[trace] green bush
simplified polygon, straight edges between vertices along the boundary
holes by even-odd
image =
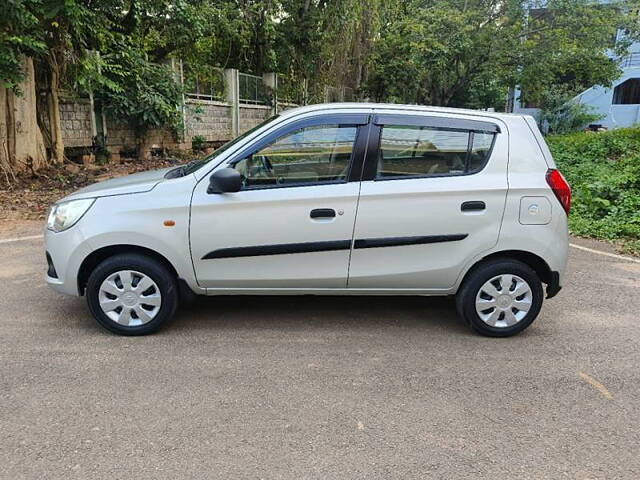
[[[596,113],[593,107],[589,105],[575,102],[567,92],[561,88],[553,89],[543,95],[538,122],[542,128],[554,134],[564,134],[581,130],[589,124],[601,119],[602,115]]]
[[[206,143],[206,138],[203,136],[199,135],[195,135],[192,139],[192,150],[195,152],[200,152],[204,150]]]
[[[559,168],[572,187],[572,209],[569,219],[570,230],[577,235],[620,241],[627,252],[640,253],[640,126],[599,133],[587,132],[548,136],[547,141]]]

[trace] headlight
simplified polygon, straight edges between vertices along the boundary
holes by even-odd
[[[55,232],[60,232],[73,226],[88,210],[94,202],[96,200],[92,198],[90,199],[82,199],[63,202],[52,206],[48,216],[47,224],[47,228]]]

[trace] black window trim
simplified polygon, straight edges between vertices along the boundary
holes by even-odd
[[[403,115],[395,113],[393,114],[376,114],[373,119],[373,123],[380,126],[387,125],[417,126],[454,131],[471,131],[496,134],[501,132],[500,127],[495,123],[486,121],[456,118],[444,116],[420,115]]]
[[[451,119],[453,118],[410,115],[387,114],[383,115],[375,115],[372,124],[372,133],[369,138],[369,148],[366,155],[362,181],[383,181],[410,180],[467,176],[479,174],[485,169],[493,152],[498,135],[501,131],[498,125],[492,123],[473,120]],[[378,158],[382,134],[382,130],[385,125],[417,127],[424,127],[436,130],[455,131],[464,131],[469,133],[465,171],[458,173],[443,173],[420,175],[407,175],[383,177],[377,177]],[[489,133],[493,134],[492,142],[482,165],[477,170],[468,171],[474,133]],[[411,123],[424,118],[429,119],[439,118],[446,121],[451,120],[456,122],[457,127],[432,126],[433,122]],[[475,124],[476,129],[460,128],[461,122],[471,122],[467,125]],[[495,127],[494,131],[479,128],[478,123]],[[383,121],[388,123],[379,123]]]
[[[254,143],[239,151],[224,163],[226,167],[232,167],[253,153],[275,141],[290,132],[311,126],[334,125],[356,127],[356,134],[349,162],[349,169],[344,180],[290,183],[286,184],[243,187],[241,192],[283,188],[290,188],[344,184],[361,180],[357,174],[361,171],[365,153],[371,115],[367,113],[336,113],[332,114],[322,114],[293,121],[277,128]]]
[[[474,137],[475,132],[474,131],[470,131],[468,135],[467,144],[467,152],[465,158],[465,172],[469,172],[470,170],[470,161],[472,152]],[[495,134],[494,137],[495,139]]]

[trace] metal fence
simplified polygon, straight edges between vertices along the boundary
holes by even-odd
[[[337,87],[310,83],[305,80],[288,75],[277,74],[274,82],[275,90],[267,86],[263,77],[237,71],[237,102],[246,105],[272,105],[277,98],[278,103],[286,105],[304,105],[310,103],[354,101],[356,97],[352,88],[346,87]],[[229,93],[233,98],[233,88],[225,84],[228,80],[223,69],[216,67],[194,67],[184,62],[181,68],[181,74],[186,99],[225,101],[229,102]]]
[[[224,74],[222,69],[214,67],[201,67],[196,69],[192,68],[187,64],[183,64],[183,78],[185,90],[185,96],[192,99],[211,100],[223,101],[225,97],[225,87]]]
[[[270,99],[265,85],[263,81],[262,77],[239,72],[239,99],[240,103],[262,105],[270,103]]]

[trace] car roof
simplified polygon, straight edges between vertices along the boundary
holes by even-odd
[[[517,114],[487,111],[457,108],[419,105],[401,104],[370,103],[366,102],[353,102],[351,103],[329,103],[309,105],[290,109],[281,112],[282,117],[294,116],[306,113],[317,112],[328,110],[334,111],[337,110],[366,110],[370,111],[379,110],[383,110],[387,112],[393,110],[399,113],[426,112],[457,114],[464,114],[495,119],[504,119],[523,118],[525,115]]]

